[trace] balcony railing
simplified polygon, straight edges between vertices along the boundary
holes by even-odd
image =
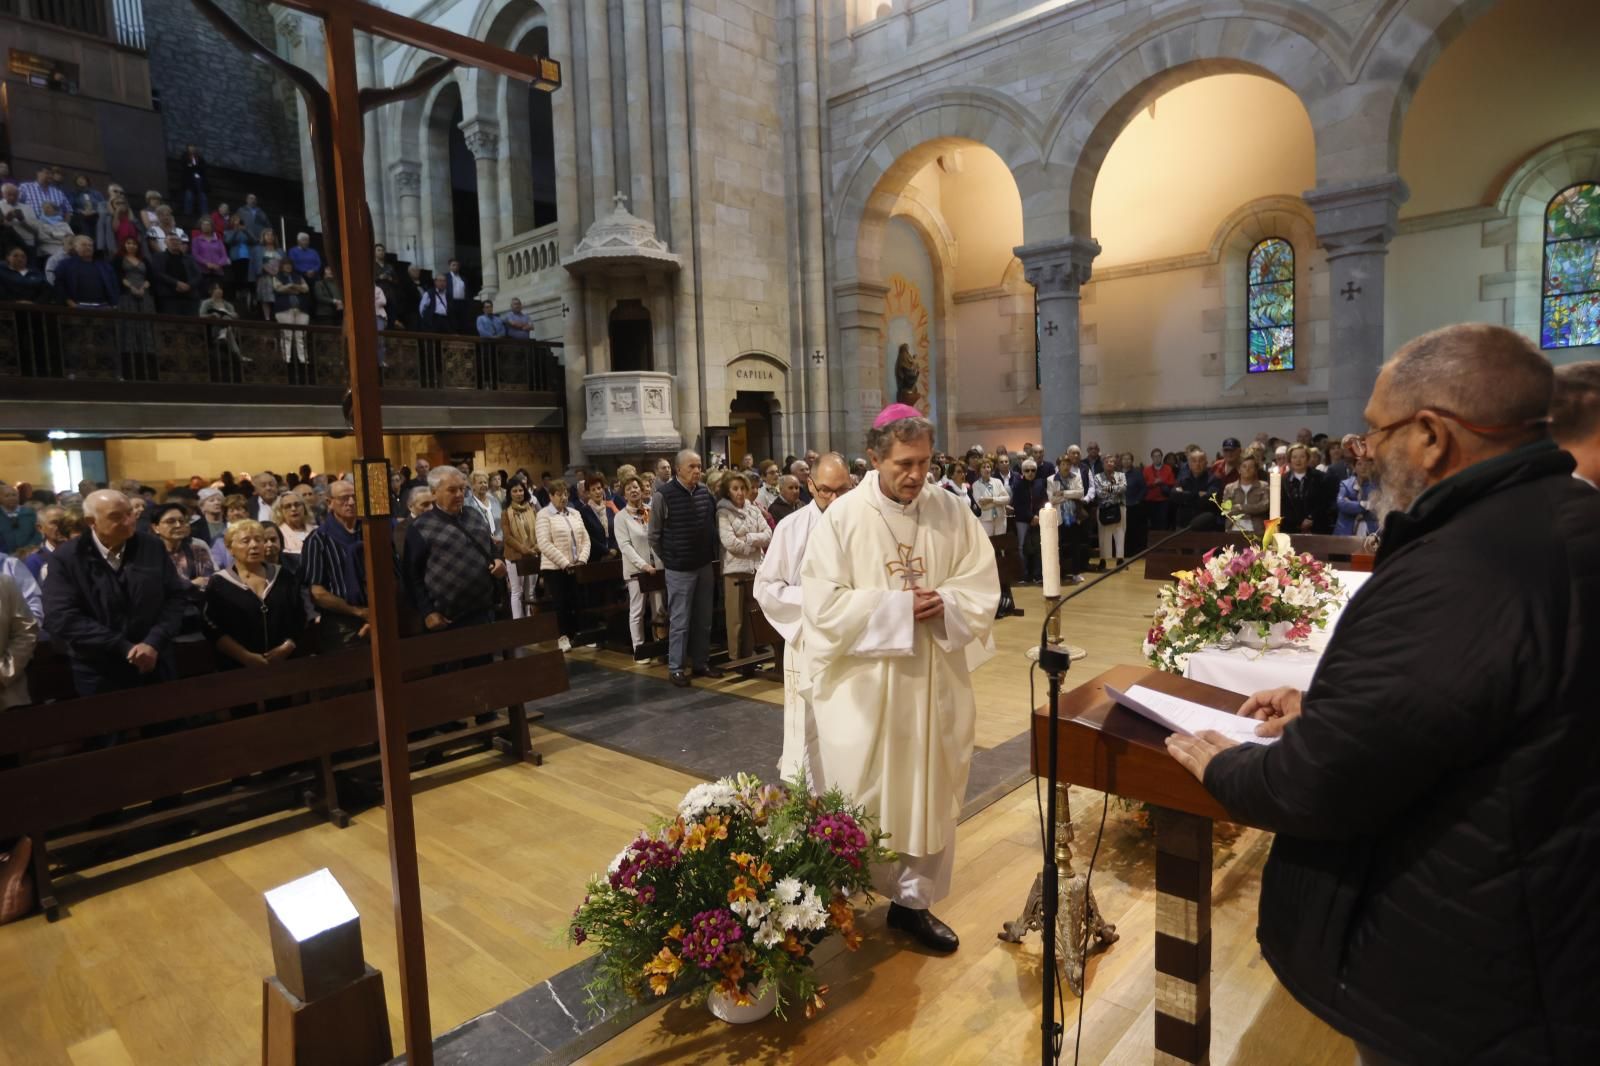
[[[497,248],[502,288],[523,288],[533,285],[538,276],[544,272],[560,268],[560,254],[557,224],[552,224],[517,235],[502,243]]]
[[[311,390],[348,387],[348,362],[341,329],[331,325],[297,325],[257,320],[145,314],[30,304],[0,304],[0,390],[16,390],[26,381],[96,384],[156,383],[166,386],[264,386]],[[428,390],[407,400],[448,406],[467,393],[500,393],[502,402],[521,396],[547,406],[561,406],[565,387],[563,370],[551,344],[534,340],[490,339],[446,334],[384,331],[379,334],[384,389]],[[173,391],[168,398],[182,402],[182,393]],[[248,402],[253,398],[240,393],[236,402]]]
[[[126,48],[143,51],[146,47],[142,0],[0,0],[0,14],[23,18],[62,29],[106,39]]]

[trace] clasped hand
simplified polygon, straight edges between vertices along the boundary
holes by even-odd
[[[1242,716],[1257,719],[1261,723],[1254,730],[1259,737],[1280,737],[1289,722],[1301,714],[1302,692],[1289,686],[1258,692],[1247,699],[1238,712]],[[1166,739],[1166,748],[1173,757],[1203,783],[1205,771],[1212,757],[1238,744],[1213,731],[1205,730],[1192,737],[1174,733]]]
[[[944,601],[936,590],[921,588],[913,588],[914,621],[929,621],[942,617],[944,610]]]

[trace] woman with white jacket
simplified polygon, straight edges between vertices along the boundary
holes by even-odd
[[[1100,558],[1099,569],[1103,570],[1122,559],[1124,552],[1126,523],[1126,498],[1127,486],[1126,475],[1117,469],[1117,456],[1108,454],[1103,457],[1104,472],[1095,475]]]
[[[645,504],[641,478],[630,474],[622,480],[625,507],[617,512],[614,521],[614,535],[622,560],[623,573],[629,594],[629,626],[636,659],[641,645],[645,642],[644,615],[646,597],[640,586],[639,575],[656,573],[663,567],[649,540],[649,512]],[[658,639],[665,634],[665,614],[664,591],[656,590],[649,594],[651,616]]]
[[[1049,501],[1057,508],[1058,524],[1063,528],[1058,543],[1061,556],[1061,572],[1063,581],[1070,583],[1082,582],[1081,573],[1086,567],[1088,551],[1084,540],[1086,529],[1079,513],[1081,505],[1088,494],[1080,469],[1065,453],[1058,458],[1056,470],[1046,481],[1046,491]]]
[[[555,604],[560,631],[559,647],[563,652],[571,650],[571,638],[577,631],[577,604],[574,569],[588,560],[590,548],[589,538],[581,518],[568,504],[569,489],[564,480],[554,480],[550,489],[551,503],[540,511],[536,519],[536,538],[539,551],[541,576]]]
[[[1008,508],[1010,500],[1010,491],[1005,482],[993,475],[994,464],[992,460],[986,458],[981,461],[978,478],[970,485],[970,496],[986,534],[992,536],[1004,533],[1008,526]]]
[[[724,477],[718,487],[717,524],[722,550],[725,621],[728,651],[731,658],[744,658],[751,654],[753,641],[744,621],[746,603],[736,583],[741,576],[750,577],[759,568],[772,533],[759,507],[749,500],[750,484],[743,474],[735,472]]]

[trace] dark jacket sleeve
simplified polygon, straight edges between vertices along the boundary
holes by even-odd
[[[425,579],[429,548],[428,542],[417,529],[414,520],[407,529],[401,567],[403,582],[408,598],[424,620],[436,610],[426,587]]]
[[[80,654],[124,657],[134,645],[122,633],[103,624],[93,617],[82,601],[81,583],[87,578],[75,553],[69,556],[61,549],[51,560],[43,590],[44,628],[53,638]]]
[[[1304,839],[1343,840],[1379,833],[1390,821],[1409,817],[1412,806],[1446,774],[1484,759],[1517,726],[1518,672],[1536,660],[1533,647],[1541,638],[1526,596],[1514,587],[1528,575],[1486,574],[1465,558],[1431,560],[1427,568],[1413,567],[1375,577],[1347,609],[1303,701],[1303,713],[1274,745],[1240,745],[1214,757],[1205,774],[1205,787],[1241,822]],[[1460,618],[1499,618],[1496,625],[1461,626]],[[1523,646],[1514,660],[1502,650],[1507,639]],[[1461,583],[1459,573],[1478,572],[1474,582]]]
[[[179,575],[173,563],[163,550],[159,559],[162,602],[160,610],[154,623],[142,641],[160,652],[180,633],[186,606],[190,603],[193,586]]]

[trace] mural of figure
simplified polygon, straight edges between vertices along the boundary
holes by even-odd
[[[896,402],[920,408],[922,397],[918,388],[919,380],[919,371],[913,357],[910,345],[902,343],[899,347],[894,369],[896,384]]]

